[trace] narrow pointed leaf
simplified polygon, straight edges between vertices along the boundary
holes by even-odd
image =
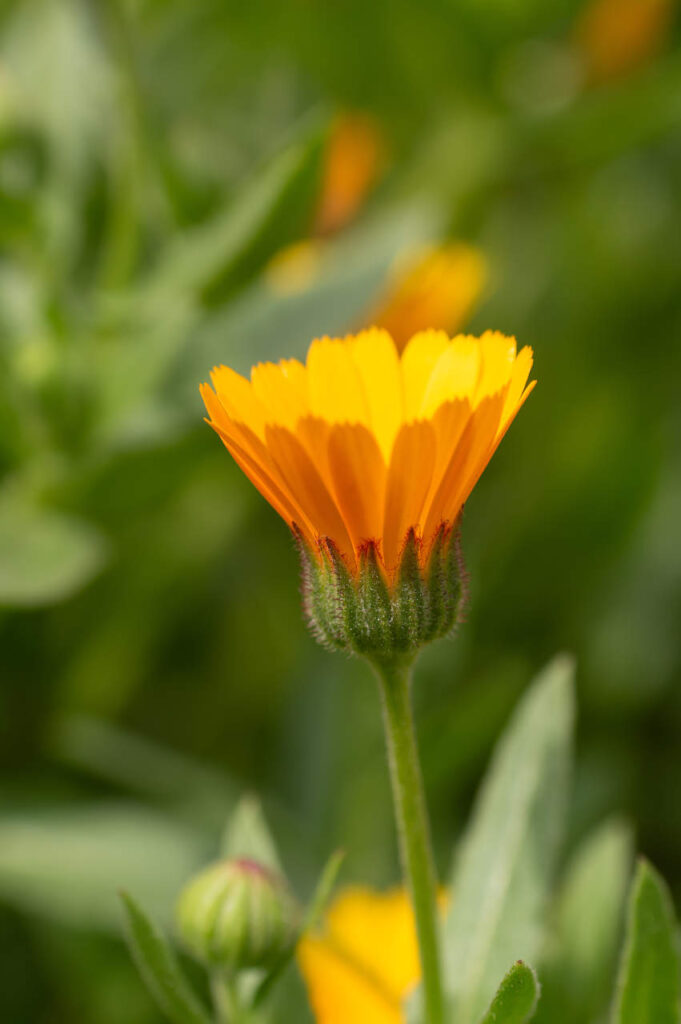
[[[244,187],[242,191],[206,224],[181,238],[170,248],[164,262],[147,285],[146,298],[163,297],[169,290],[178,289],[204,297],[211,303],[221,302],[232,292],[245,284],[276,251],[304,233],[316,195],[322,163],[323,133],[316,129],[303,140],[295,142],[278,155]]]
[[[316,928],[325,910],[337,880],[339,872],[345,858],[345,851],[339,850],[331,855],[324,867],[318,881],[311,901],[305,914],[304,929]]]
[[[679,963],[674,912],[667,886],[661,877],[647,861],[641,859],[636,872],[630,897],[626,935],[612,1020],[613,1024],[678,1024],[681,1019],[681,1007],[679,985]]]
[[[245,796],[239,803],[227,823],[222,842],[222,855],[227,858],[245,858],[253,860],[280,873],[282,869],[276,846],[268,827],[259,800],[253,796]]]
[[[457,1024],[476,1024],[491,1002],[500,976],[514,959],[536,960],[542,937],[542,926],[564,819],[570,763],[573,716],[573,663],[568,657],[559,657],[546,668],[519,706],[498,745],[457,858],[452,879],[453,902],[445,927],[445,974]]]
[[[512,967],[504,978],[481,1024],[525,1024],[533,1015],[539,996],[539,986],[534,970],[520,960]]]
[[[612,820],[600,826],[580,845],[569,866],[557,903],[555,935],[552,954],[543,972],[542,999],[536,1018],[537,1024],[570,1024],[574,1021],[589,1021],[601,1018],[609,1003],[616,957],[624,922],[625,903],[631,875],[633,858],[633,841],[630,829],[622,821]]]
[[[289,949],[285,951],[257,987],[252,1003],[254,1007],[260,1005],[267,996],[278,979],[293,958],[298,941],[304,933],[316,927],[325,909],[337,879],[339,871],[345,857],[345,851],[335,851],[324,866],[311,900],[305,912],[302,923],[296,936]]]
[[[129,894],[123,893],[121,897],[125,909],[128,940],[134,960],[147,987],[163,1012],[173,1024],[211,1024],[211,1017],[201,1004],[182,971],[173,950],[164,934],[146,915]]]

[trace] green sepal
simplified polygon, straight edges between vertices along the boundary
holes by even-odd
[[[221,856],[227,859],[249,858],[278,873],[284,873],[275,843],[266,821],[261,804],[257,797],[250,793],[241,798],[226,824],[221,843]]]
[[[354,651],[370,656],[374,655],[390,657],[395,651],[394,609],[383,571],[379,563],[376,545],[373,541],[367,543],[360,552],[360,565],[356,591],[360,614],[356,618],[354,633],[351,637]]]
[[[395,627],[397,641],[407,650],[413,637],[425,635],[428,611],[427,592],[424,586],[419,558],[419,546],[414,529],[412,527],[408,533],[402,553],[397,577]]]
[[[381,663],[410,658],[426,643],[449,634],[459,621],[464,600],[466,576],[459,544],[459,521],[453,524],[443,524],[433,539],[426,569],[421,564],[421,541],[411,528],[406,535],[398,566],[393,579],[386,572],[377,543],[369,540],[359,551],[359,566],[356,574],[351,573],[335,543],[328,537],[321,538],[317,551],[311,550],[298,529],[293,530],[301,556],[304,611],[313,634],[321,642],[332,649],[349,651]]]

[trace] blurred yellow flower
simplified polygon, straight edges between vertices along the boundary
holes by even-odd
[[[330,539],[351,573],[356,574],[365,545],[373,543],[388,579],[392,578],[408,534],[414,531],[421,565],[427,564],[432,544],[442,527],[453,529],[461,508],[534,384],[527,384],[532,364],[531,348],[516,351],[516,340],[488,330],[481,338],[460,335],[451,340],[443,331],[428,330],[413,336],[400,356],[388,332],[373,328],[341,340],[325,338],[311,342],[305,365],[294,359],[255,365],[248,380],[224,365],[212,371],[212,384],[200,387],[211,424],[245,474],[318,559]]]
[[[384,159],[385,147],[383,136],[377,120],[368,114],[348,112],[338,116],[333,123],[328,144],[316,219],[316,231],[322,235],[336,232],[354,218],[380,174]]]
[[[479,298],[486,280],[486,263],[480,250],[464,243],[453,243],[446,245],[429,247],[413,254],[406,264],[402,261],[398,264],[386,290],[367,320],[389,331],[400,351],[414,333],[428,327],[443,330],[451,334],[459,330],[468,317]]]
[[[624,75],[642,65],[660,50],[670,28],[676,0],[590,0],[578,21],[575,32],[577,44],[583,56],[589,76],[594,81],[605,81]]]
[[[284,296],[303,292],[313,284],[319,273],[322,266],[324,243],[318,239],[304,239],[283,248],[270,260],[265,269],[265,280],[267,285],[274,294]]]
[[[323,934],[303,937],[298,949],[298,960],[318,1024],[403,1024],[402,1001],[420,979],[420,967],[413,913],[407,894],[402,888],[382,893],[359,887],[346,890],[334,903],[327,914]],[[441,894],[441,908],[447,899]]]

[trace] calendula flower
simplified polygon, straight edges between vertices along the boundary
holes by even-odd
[[[453,334],[463,325],[480,297],[486,278],[486,262],[479,249],[463,243],[452,243],[447,245],[431,246],[411,254],[406,260],[398,261],[385,290],[368,320],[389,331],[400,351],[414,334],[425,327],[436,328]]]
[[[671,26],[676,0],[591,0],[582,13],[577,23],[575,37],[591,79],[597,82],[606,81],[626,74],[644,64],[659,52]]]
[[[293,359],[256,365],[249,380],[225,366],[217,367],[201,390],[211,424],[241,468],[299,538],[304,567],[306,611],[316,632],[327,644],[373,656],[392,650],[410,651],[450,630],[458,617],[462,593],[462,573],[456,540],[458,519],[463,505],[533,385],[527,383],[533,360],[529,347],[517,352],[515,339],[493,332],[450,339],[444,332],[431,330],[414,335],[400,356],[389,333],[375,327],[344,339],[325,338],[312,342],[305,364]]]
[[[323,933],[304,937],[298,948],[298,961],[308,990],[310,1002],[318,1024],[404,1024],[403,1002],[420,979],[421,975],[413,911],[405,890],[397,889],[383,893],[360,887],[347,890],[338,897],[328,911]],[[440,893],[440,907],[445,905],[445,895]]]
[[[333,233],[343,227],[355,217],[379,175],[383,161],[385,149],[383,135],[376,119],[366,113],[346,112],[338,116],[333,122],[327,149],[316,219],[316,231],[321,234]]]

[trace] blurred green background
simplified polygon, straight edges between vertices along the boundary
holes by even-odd
[[[300,619],[296,556],[285,526],[245,480],[203,421],[197,386],[217,361],[245,370],[256,360],[303,354],[313,335],[346,331],[364,323],[403,254],[419,244],[454,239],[481,247],[489,278],[467,328],[497,328],[535,347],[538,386],[468,504],[463,528],[472,599],[458,638],[430,649],[419,664],[417,695],[420,734],[439,863],[444,870],[495,737],[530,676],[559,648],[578,655],[580,716],[571,845],[606,814],[622,813],[636,824],[638,843],[681,894],[681,406],[681,48],[674,0],[460,0],[291,1],[29,0],[0,7],[0,991],[7,1024],[156,1024],[160,1021],[120,942],[116,887],[125,885],[166,921],[177,889],[194,868],[214,855],[225,816],[243,790],[260,793],[291,877],[303,897],[332,848],[347,849],[344,879],[393,884],[398,872],[375,688],[365,667],[318,649]],[[369,117],[381,145],[374,181],[347,222],[316,237],[307,273],[282,285],[270,262],[280,250],[315,231],[336,116],[345,110]]]

